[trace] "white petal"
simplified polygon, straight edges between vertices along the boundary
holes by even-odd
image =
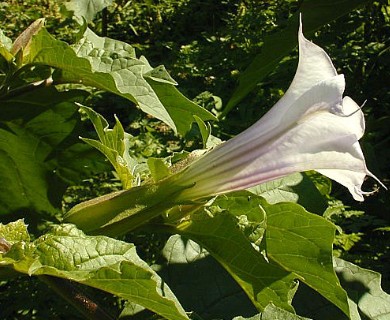
[[[269,123],[269,127],[277,127],[281,122],[281,118],[291,108],[291,104],[304,93],[319,82],[323,81],[336,76],[337,72],[332,63],[331,59],[323,49],[305,38],[302,32],[302,24],[300,24],[298,36],[299,48],[299,61],[296,73],[292,82],[289,88],[283,96],[262,119],[265,122]]]
[[[362,184],[366,175],[376,178],[367,169],[362,151],[358,142],[364,133],[364,117],[358,105],[349,97],[342,98],[345,83],[343,75],[338,75],[328,55],[319,47],[304,38],[301,26],[299,32],[299,64],[293,81],[286,93],[267,114],[251,127],[232,139],[219,146],[192,164],[176,176],[177,182],[186,185],[195,184],[182,192],[183,199],[194,199],[248,188],[257,184],[282,177],[292,173],[310,170],[316,170],[348,188],[355,200],[363,200]]]

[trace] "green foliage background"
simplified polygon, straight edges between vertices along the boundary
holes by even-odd
[[[219,117],[228,103],[240,77],[250,63],[261,51],[266,36],[276,34],[286,26],[288,20],[296,11],[299,1],[211,0],[204,1],[192,0],[175,1],[165,0],[124,1],[118,0],[97,16],[89,25],[96,33],[129,43],[137,49],[137,56],[144,55],[152,65],[164,64],[183,94]],[[311,34],[310,38],[328,52],[340,72],[345,74],[347,81],[346,94],[361,104],[367,100],[363,110],[366,116],[366,134],[362,142],[369,168],[389,186],[390,158],[389,144],[390,128],[390,98],[385,79],[390,79],[389,64],[390,5],[387,0],[366,2],[348,14],[322,27]],[[389,229],[390,197],[383,191],[371,196],[362,204],[355,204],[343,188],[333,185],[331,196],[326,197],[329,206],[324,215],[343,230],[336,238],[335,253],[348,260],[381,273],[383,288],[389,292]],[[131,140],[131,154],[139,158],[164,157],[183,149],[190,151],[203,145],[197,127],[193,126],[185,135],[178,137],[162,122],[152,118],[145,118],[141,112],[129,106],[129,101],[110,93],[93,90],[85,101],[83,93],[73,99],[91,106],[109,120],[111,127],[115,122],[113,114],[118,116],[127,131],[134,136]],[[297,52],[293,49],[256,88],[219,121],[213,123],[213,135],[225,139],[242,131],[258,119],[280,98],[292,79],[297,61]],[[0,314],[5,319],[41,319],[49,317],[56,319],[80,318],[78,314],[54,295],[49,295],[41,282],[32,279],[19,278],[0,283]],[[55,1],[39,0],[11,1],[0,2],[0,18],[5,35],[13,39],[37,18],[46,17],[46,28],[59,39],[70,42],[75,36],[76,24],[71,18],[60,15],[61,5]],[[75,172],[63,201],[64,210],[79,202],[120,188],[120,184],[107,165],[93,150],[85,149],[85,157],[97,158],[93,172]],[[127,235],[125,240],[136,244],[139,255],[149,263],[161,265],[169,277],[175,265],[165,266],[164,248],[166,236],[147,233]],[[38,238],[50,224],[57,221],[59,212],[53,208],[49,215],[44,215],[44,224],[39,208],[34,209],[38,212],[28,214],[22,210],[1,217],[2,224],[24,216],[30,231]],[[97,299],[115,310],[124,305],[123,301],[93,289],[88,289]],[[93,128],[86,122],[78,123],[66,130],[93,134]],[[216,303],[216,312],[200,306],[197,311],[204,317],[213,318],[221,311]],[[60,152],[61,141],[51,141],[48,153]],[[184,233],[196,234],[196,229],[205,221],[199,221],[197,225],[182,229]],[[227,277],[212,260],[205,266]],[[63,163],[69,163],[73,153],[63,154]],[[67,118],[76,111],[69,106],[60,110],[68,110]],[[231,285],[233,296],[241,294],[236,286]],[[367,181],[366,189],[376,188],[372,181]],[[3,115],[13,108],[12,104],[2,110]],[[174,279],[170,288],[182,286]],[[60,166],[56,163],[50,163],[50,170]],[[177,250],[172,239],[167,243]],[[250,316],[248,311],[249,307],[240,314]],[[199,255],[203,248],[195,248]]]

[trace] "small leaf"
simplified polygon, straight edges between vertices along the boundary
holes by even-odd
[[[74,16],[79,23],[82,24],[84,18],[88,23],[92,21],[97,13],[98,13],[108,6],[112,4],[113,0],[64,0],[63,3],[66,10],[73,12]]]
[[[202,119],[195,115],[194,116],[194,117],[198,126],[202,137],[203,147],[203,148],[207,148],[207,142],[210,136],[211,131],[211,127],[206,125],[206,124]]]
[[[13,56],[10,51],[11,51],[12,47],[12,40],[6,36],[4,34],[2,30],[0,28],[0,54],[5,60],[9,62],[10,61],[13,59]]]
[[[150,170],[150,172],[154,181],[157,182],[161,180],[171,174],[169,168],[166,164],[163,159],[151,157],[147,159],[147,163]]]
[[[27,55],[29,52],[29,47],[32,37],[39,32],[44,25],[44,23],[45,19],[42,18],[35,21],[27,28],[20,34],[14,42],[12,47],[10,51],[12,55],[16,55],[20,50],[23,50],[23,55]]]
[[[136,160],[132,158],[129,153],[129,135],[125,133],[122,125],[119,120],[115,117],[116,123],[113,129],[109,129],[107,121],[99,114],[92,109],[87,107],[81,107],[81,111],[86,113],[93,124],[100,141],[84,138],[81,139],[98,150],[110,161],[122,183],[123,187],[127,189],[131,188],[133,184],[134,176],[133,174],[138,164]]]
[[[30,238],[29,234],[27,230],[27,225],[25,224],[23,219],[19,219],[19,220],[4,225],[4,224],[0,223],[0,238],[4,238],[8,242],[11,244],[21,241],[29,242]]]

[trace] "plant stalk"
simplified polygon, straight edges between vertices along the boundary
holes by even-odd
[[[114,320],[114,318],[112,317],[95,302],[86,296],[82,293],[73,285],[71,281],[55,277],[44,275],[38,276],[38,278],[45,283],[54,291],[61,297],[64,299],[83,315],[86,319],[95,320]]]

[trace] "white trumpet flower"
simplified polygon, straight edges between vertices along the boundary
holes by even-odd
[[[336,181],[347,188],[355,200],[363,201],[364,192],[360,189],[366,176],[372,177],[379,181],[366,167],[365,159],[358,141],[364,133],[365,126],[363,113],[358,105],[349,97],[342,97],[345,87],[344,75],[338,75],[329,57],[323,49],[304,38],[301,25],[298,32],[299,49],[299,61],[296,73],[291,85],[283,97],[256,123],[240,134],[212,150],[194,162],[176,176],[176,183],[193,186],[181,192],[179,199],[196,199],[244,189],[297,172],[315,170]]]

